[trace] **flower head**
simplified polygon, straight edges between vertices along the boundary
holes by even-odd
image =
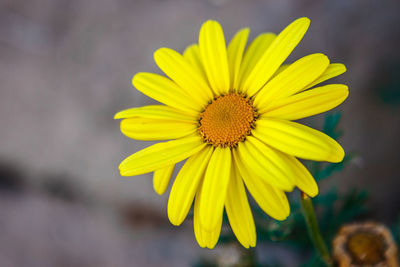
[[[137,73],[132,80],[133,85],[141,92],[163,104],[129,109],[116,114],[115,119],[121,119],[121,131],[129,137],[140,140],[171,140],[153,145],[126,158],[119,167],[122,176],[133,176],[154,171],[153,185],[156,192],[162,195],[166,190],[176,163],[187,159],[174,181],[168,201],[168,216],[172,224],[179,225],[183,222],[194,201],[194,230],[197,241],[203,247],[214,248],[220,235],[223,213],[225,208],[232,229],[241,244],[245,247],[253,247],[256,243],[256,233],[254,221],[247,197],[246,188],[261,208],[274,219],[283,220],[289,215],[290,209],[285,193],[297,187],[311,197],[318,194],[318,187],[312,176],[297,158],[334,162],[340,162],[344,156],[344,151],[338,143],[323,133],[292,121],[317,114],[332,109],[344,101],[348,94],[348,87],[339,83],[315,87],[320,83],[346,71],[343,64],[331,64],[324,54],[311,54],[287,65],[281,65],[304,36],[310,22],[308,18],[300,18],[293,22],[278,35],[271,33],[262,33],[246,47],[249,29],[241,29],[226,46],[223,31],[219,23],[211,20],[202,25],[199,36],[199,43],[191,45],[181,54],[169,48],[160,48],[153,55],[158,66],[169,78],[153,73]]]
[[[365,223],[355,223],[346,225],[342,227],[333,242],[333,253],[339,267],[375,266],[398,267],[397,247],[393,240],[391,233],[384,225],[371,222]]]

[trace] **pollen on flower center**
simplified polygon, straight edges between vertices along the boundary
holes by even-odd
[[[229,94],[216,97],[211,103],[206,106],[205,110],[201,113],[198,130],[200,135],[203,137],[204,141],[215,146],[234,147],[241,141],[242,141],[250,134],[256,120],[257,114],[253,106],[252,100],[238,93],[229,93]]]

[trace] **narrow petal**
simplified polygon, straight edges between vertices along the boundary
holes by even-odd
[[[146,106],[127,109],[119,112],[115,114],[114,119],[121,119],[137,117],[140,118],[152,119],[169,120],[189,122],[195,122],[198,120],[197,116],[194,116],[190,113],[184,112],[175,108],[169,106],[159,105],[150,105]]]
[[[200,30],[199,39],[199,47],[202,60],[208,79],[213,90],[217,94],[222,94],[228,92],[230,84],[228,61],[225,40],[222,28],[220,24],[217,21],[209,20],[203,24]]]
[[[239,85],[236,85],[235,88],[239,88],[241,90],[240,86],[244,80],[246,80],[248,76],[260,59],[263,54],[271,44],[276,37],[276,35],[272,33],[263,33],[258,36],[254,39],[246,50],[244,54],[242,62],[240,66],[238,81]]]
[[[294,170],[296,173],[296,185],[301,191],[306,193],[307,195],[311,197],[315,197],[318,193],[318,186],[315,180],[305,166],[298,160],[294,157],[290,155],[283,153],[281,153],[282,156]]]
[[[257,121],[255,129],[252,132],[254,136],[271,146],[285,153],[301,158],[319,161],[338,162],[342,161],[344,154],[343,148],[334,140],[325,134],[311,128],[298,123],[285,120],[269,118],[262,118]]]
[[[170,222],[174,225],[180,225],[185,219],[192,204],[200,182],[204,176],[205,171],[213,151],[213,147],[207,147],[195,154],[188,159],[178,174],[173,184],[169,198],[168,205],[168,215]]]
[[[196,135],[194,136],[186,137],[166,142],[156,144],[146,148],[133,154],[121,162],[119,169],[122,176],[132,176],[146,173],[169,166],[185,159],[196,153],[206,146],[202,139]]]
[[[310,23],[309,19],[304,17],[294,21],[279,34],[264,53],[254,68],[241,85],[241,89],[250,96],[253,96],[266,83],[301,40],[308,28]]]
[[[284,98],[292,95],[303,89],[307,85],[321,75],[329,65],[329,60],[324,54],[312,54],[296,61],[267,83],[258,93],[255,97],[254,104],[260,113],[263,113],[272,103],[278,99]]]
[[[200,218],[199,217],[199,202],[197,194],[196,197],[194,207],[193,223],[194,233],[197,241],[200,247],[204,248],[208,245],[207,244],[204,237],[203,239],[203,231],[204,231],[201,226]]]
[[[250,32],[250,28],[245,28],[236,33],[230,42],[227,51],[229,68],[230,78],[230,89],[237,90],[239,81],[239,72],[243,56],[243,54],[247,41]]]
[[[270,106],[267,111],[263,112],[265,117],[271,117],[289,120],[296,120],[314,115],[333,109],[344,101],[347,97],[349,93],[347,85],[337,84],[328,85],[312,89],[277,101]]]
[[[196,123],[168,120],[153,119],[141,118],[137,118],[133,117],[135,118],[124,119],[121,121],[120,128],[122,133],[127,136],[133,139],[140,140],[150,141],[151,140],[166,140],[175,139],[193,134],[197,129]]]
[[[183,54],[184,58],[188,60],[190,63],[203,78],[206,81],[208,81],[207,78],[203,64],[201,60],[201,57],[199,47],[197,44],[192,44],[186,48]]]
[[[200,201],[200,218],[202,227],[208,231],[213,231],[217,226],[220,219],[221,221],[229,181],[231,169],[231,150],[227,148],[216,147],[214,151],[206,171],[203,183],[202,194]]]
[[[156,192],[160,195],[164,194],[167,188],[173,172],[175,164],[171,165],[154,171],[153,180],[153,187]]]
[[[217,223],[217,227],[211,231],[207,231],[202,225],[200,215],[200,204],[202,196],[202,185],[200,185],[198,191],[196,195],[194,207],[194,214],[193,219],[194,231],[196,239],[201,247],[206,247],[210,249],[213,249],[217,243],[220,235],[222,224],[222,215]]]
[[[239,156],[238,150],[233,152],[234,154],[235,165],[237,169],[242,177],[247,188],[254,199],[263,211],[273,218],[279,220],[285,220],[289,216],[290,210],[288,199],[283,191],[269,184],[259,177],[250,172],[248,168],[242,161]]]
[[[266,182],[283,190],[288,191],[293,190],[294,185],[294,174],[291,168],[288,168],[286,162],[271,148],[252,136],[248,136],[244,142],[240,142],[237,149],[240,159],[243,163],[248,168],[254,173],[261,177]]]
[[[191,65],[189,61],[185,59],[182,55],[175,51],[171,49],[167,48],[160,48],[154,53],[154,57],[155,61],[161,70],[168,76],[185,91],[188,95],[192,96],[192,99],[196,99],[198,104],[204,107],[213,97],[212,92],[207,83],[203,78],[201,74]]]
[[[314,86],[327,80],[340,75],[347,71],[345,65],[338,63],[332,63],[334,64],[330,64],[323,74],[321,76],[304,88],[304,90],[306,90]]]
[[[230,181],[228,187],[227,195],[225,203],[225,207],[228,219],[232,229],[235,235],[239,241],[243,246],[247,248],[251,247],[255,247],[256,243],[256,232],[255,225],[253,217],[243,182],[242,178],[236,168],[232,167],[232,173]]]
[[[169,79],[160,75],[151,73],[138,73],[133,77],[132,82],[133,86],[138,90],[144,94],[162,103],[175,108],[194,115],[198,113],[202,109],[202,105],[192,97],[187,94],[175,83]]]

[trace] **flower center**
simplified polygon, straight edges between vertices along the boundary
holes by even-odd
[[[216,97],[211,103],[206,106],[205,110],[201,113],[198,130],[204,141],[215,146],[232,147],[236,147],[239,142],[244,140],[251,132],[251,130],[255,125],[255,121],[257,117],[257,113],[252,104],[252,100],[238,93],[229,93],[229,94]]]
[[[360,232],[353,234],[349,239],[347,243],[348,250],[349,250],[353,258],[353,261],[358,264],[362,264],[373,265],[383,260],[384,256],[385,247],[383,239],[379,234],[364,231],[360,231]]]

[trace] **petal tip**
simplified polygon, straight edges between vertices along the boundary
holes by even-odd
[[[131,80],[131,82],[132,86],[136,88],[135,83],[135,78],[137,74],[133,76]]]
[[[345,89],[344,97],[344,101],[349,95],[349,90],[348,86],[344,85],[344,91]]]
[[[298,31],[301,32],[302,35],[304,35],[308,29],[310,25],[310,19],[306,17],[302,17],[293,22],[287,27],[294,25],[292,26],[296,25],[297,28],[298,26]]]
[[[344,149],[339,145],[338,145],[335,150],[332,151],[332,154],[329,160],[329,162],[334,163],[339,163],[343,161],[345,154]]]
[[[184,219],[184,218],[179,217],[179,211],[178,213],[176,212],[177,210],[172,208],[172,205],[169,199],[167,207],[167,212],[168,218],[171,224],[175,226],[179,226],[183,223]]]
[[[161,196],[162,194],[163,196],[164,192],[156,190],[155,188],[154,190],[157,194]]]
[[[315,53],[310,55],[312,59],[320,61],[322,64],[326,65],[327,68],[330,62],[329,57],[322,53]]]
[[[155,52],[154,50],[153,57],[156,63],[160,61],[161,59],[162,61],[162,57],[164,57],[166,53],[169,53],[173,51],[173,52],[177,52],[175,50],[165,47],[160,47],[162,48],[158,48]]]
[[[157,194],[161,196],[162,195],[166,192],[166,188],[161,188],[158,186],[156,186],[153,182],[153,189]]]
[[[205,21],[202,26],[214,24],[215,25],[220,25],[220,23],[216,20],[212,19],[208,19],[210,20]]]
[[[286,220],[289,215],[290,214],[285,215],[287,214],[280,216],[275,216],[275,219],[279,221],[283,221]]]
[[[316,197],[319,193],[319,190],[317,185],[313,186],[312,188],[308,188],[307,192],[306,190],[305,192],[308,196],[312,198]]]
[[[310,23],[311,22],[309,18],[307,17],[301,17],[297,19],[296,18],[295,22],[300,23],[301,23],[308,26]]]
[[[125,177],[130,176],[127,171],[124,170],[120,170],[120,175]]]
[[[211,238],[205,242],[207,242],[207,248],[210,249],[214,249],[214,248],[218,242],[218,239],[220,238],[214,239],[215,238]]]
[[[347,71],[347,69],[345,65],[341,63],[337,63],[338,67],[342,68],[341,69],[341,73],[343,73]]]
[[[144,72],[140,72],[138,73],[137,73],[133,76],[131,81],[133,86],[136,88],[139,86],[137,86],[139,81],[145,74]]]
[[[187,52],[191,50],[192,49],[197,49],[195,48],[199,45],[195,43],[188,45],[185,49],[183,53],[184,55],[188,53]]]
[[[250,28],[249,27],[245,27],[239,30],[239,32],[243,34],[249,35],[250,31]]]
[[[117,112],[113,117],[113,119],[121,119],[121,112]]]
[[[183,223],[179,221],[178,221],[174,218],[172,216],[168,215],[169,220],[172,225],[177,226],[179,226]]]
[[[329,59],[327,55],[326,57],[326,55],[322,53],[317,53],[319,54],[322,59],[323,57],[323,60],[329,62]]]
[[[129,157],[125,159],[119,164],[119,168],[118,166],[121,176],[129,176],[128,174],[127,165],[126,167],[127,161]]]

